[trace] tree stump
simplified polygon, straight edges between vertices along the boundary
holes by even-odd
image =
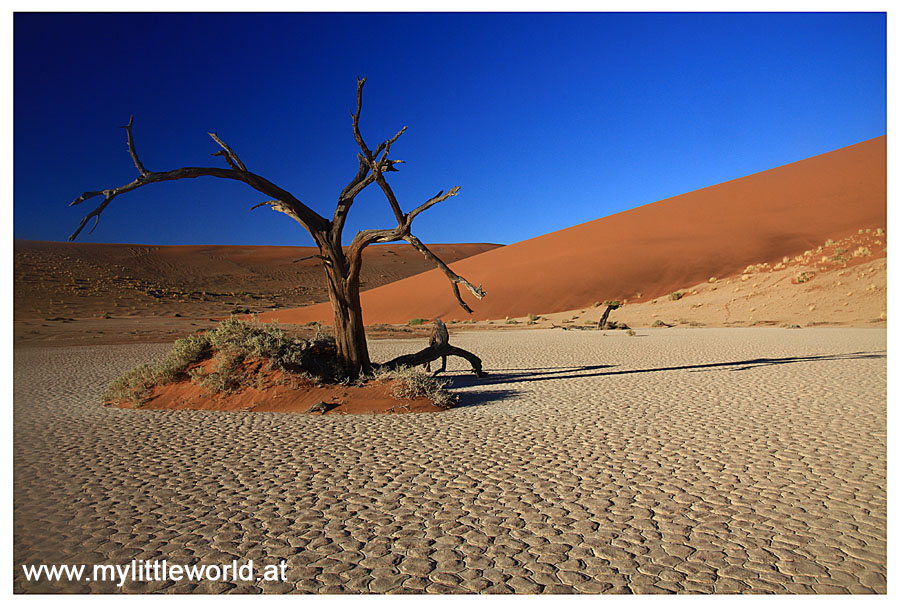
[[[608,322],[608,318],[612,310],[618,309],[622,304],[618,301],[604,302],[608,305],[602,316],[598,324],[599,330],[606,330]]]
[[[436,375],[446,370],[446,361],[448,356],[457,356],[466,359],[471,365],[476,376],[481,377],[487,375],[482,369],[482,361],[478,356],[468,351],[449,344],[449,334],[446,326],[441,319],[436,319],[429,340],[429,346],[420,351],[412,354],[402,355],[379,366],[385,369],[392,369],[402,366],[413,366],[424,365],[429,372],[431,362],[441,359],[441,368],[432,374]]]

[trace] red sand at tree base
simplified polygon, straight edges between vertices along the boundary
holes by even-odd
[[[265,361],[244,362],[239,370],[249,379],[242,382],[240,391],[215,393],[187,379],[153,387],[140,406],[131,402],[115,401],[109,403],[120,408],[135,408],[155,410],[205,410],[210,411],[305,412],[314,405],[323,402],[328,406],[325,414],[363,414],[437,412],[445,410],[426,398],[400,398],[393,395],[398,380],[370,381],[362,386],[317,384],[305,378],[297,377],[279,370],[263,370]],[[213,361],[207,360],[197,365],[207,371],[212,370]]]

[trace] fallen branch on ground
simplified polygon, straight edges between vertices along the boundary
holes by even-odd
[[[446,370],[446,361],[448,356],[456,356],[464,358],[471,364],[473,372],[479,377],[487,375],[482,369],[482,361],[478,356],[468,351],[449,344],[449,336],[446,326],[441,320],[437,319],[431,334],[429,346],[416,353],[400,356],[380,365],[381,369],[389,370],[404,366],[414,367],[423,364],[429,371],[431,362],[441,359],[441,369],[434,371],[434,376]]]

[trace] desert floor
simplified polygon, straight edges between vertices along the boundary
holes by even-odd
[[[167,350],[163,344],[20,348],[15,351],[14,472],[14,591],[19,592],[115,592],[115,583],[25,582],[21,563],[127,564],[132,560],[222,564],[253,559],[257,568],[286,559],[288,582],[125,583],[126,592],[414,592],[445,593],[670,592],[883,593],[886,589],[886,333],[883,328],[771,328],[639,329],[635,337],[619,331],[504,330],[454,334],[452,342],[480,354],[491,376],[479,380],[451,365],[450,378],[463,406],[443,413],[325,417],[294,414],[126,410],[99,407],[97,401],[104,384],[125,369]],[[416,341],[372,341],[375,360],[418,349]]]

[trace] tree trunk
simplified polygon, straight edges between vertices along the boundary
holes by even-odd
[[[598,324],[600,330],[606,330],[608,322],[608,318],[612,310],[618,309],[621,306],[617,303],[609,303],[600,320]]]
[[[320,246],[326,271],[329,295],[333,310],[335,340],[339,356],[343,361],[346,374],[350,379],[355,379],[361,374],[369,373],[372,369],[367,346],[360,299],[358,273],[352,275],[342,249],[338,247],[333,247],[326,243]]]

